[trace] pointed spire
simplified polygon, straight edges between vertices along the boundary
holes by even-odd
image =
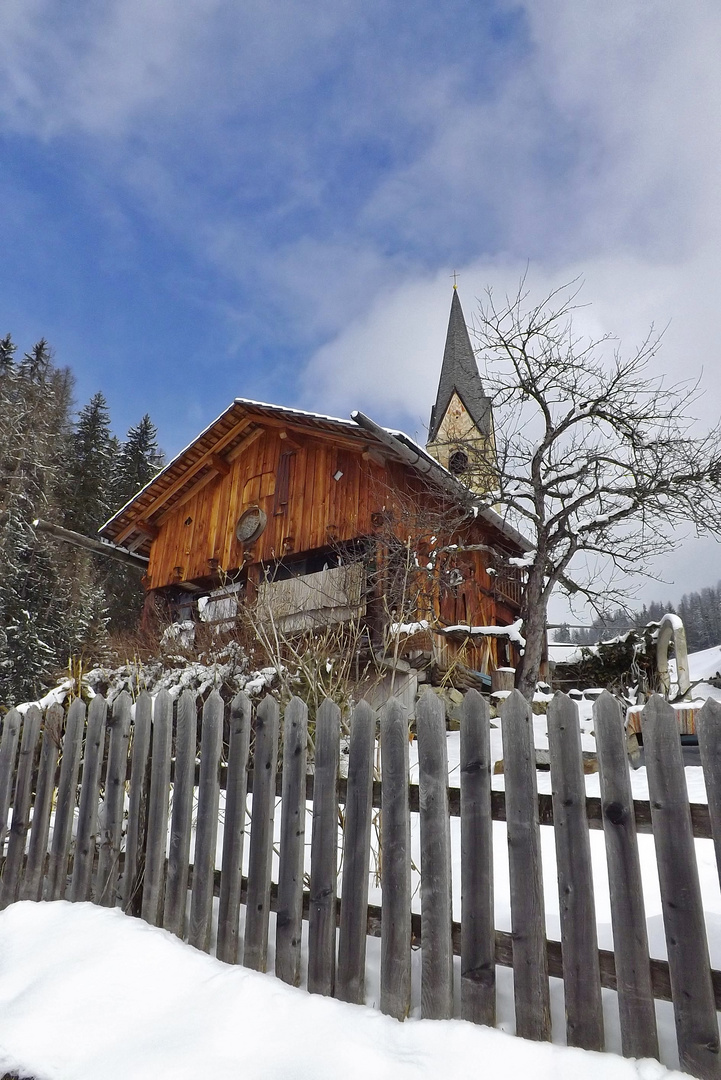
[[[431,411],[428,442],[431,443],[435,440],[455,390],[469,415],[481,434],[489,437],[491,433],[491,401],[485,394],[464,317],[457,289],[454,282],[451,308],[440,379],[436,401]]]

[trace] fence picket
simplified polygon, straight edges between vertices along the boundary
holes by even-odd
[[[213,896],[217,841],[219,798],[219,768],[222,749],[223,725],[223,701],[218,691],[214,690],[207,699],[203,709],[201,739],[201,756],[196,834],[191,904],[188,938],[188,943],[205,952],[209,952],[211,941]]]
[[[308,707],[298,697],[293,697],[285,708],[283,735],[283,769],[282,808],[276,930],[275,974],[286,983],[295,986],[300,985],[303,882],[306,806],[306,787],[308,724]]]
[[[721,1077],[719,1035],[703,911],[680,741],[674,708],[655,694],[644,707],[641,719],[657,860],[681,1068],[704,1080]]]
[[[0,909],[18,899],[21,881],[26,840],[29,824],[32,794],[32,777],[35,755],[41,726],[42,716],[37,706],[33,705],[24,714],[14,796],[12,822],[9,833],[8,848],[3,871]]]
[[[326,698],[318,709],[315,734],[315,770],[311,851],[311,865],[309,927],[308,992],[332,996],[335,983],[337,857],[338,843],[338,803],[337,786],[339,762],[340,710],[334,702]]]
[[[711,973],[693,837],[712,835],[721,872],[721,704],[710,700],[698,714],[697,727],[708,796],[707,816],[689,806],[674,712],[661,698],[653,698],[642,713],[650,802],[632,802],[621,707],[605,692],[593,706],[602,798],[586,800],[576,706],[557,694],[547,713],[552,796],[537,796],[532,717],[523,696],[512,692],[502,710],[506,794],[491,791],[489,705],[473,690],[462,703],[460,791],[448,789],[444,709],[437,696],[426,692],[417,706],[419,784],[408,783],[408,728],[404,708],[392,698],[383,709],[380,728],[382,783],[373,784],[376,716],[362,701],[350,721],[349,779],[338,781],[340,710],[326,699],[317,715],[315,776],[306,776],[307,709],[297,697],[284,712],[284,772],[276,775],[279,717],[277,701],[266,697],[257,713],[244,963],[266,969],[269,911],[277,911],[276,974],[289,983],[299,984],[302,918],[309,919],[309,990],[353,1002],[365,997],[366,934],[381,935],[381,1009],[403,1020],[410,1007],[410,945],[421,944],[421,1015],[448,1018],[453,1011],[453,953],[461,954],[461,1009],[464,1019],[495,1023],[495,964],[513,964],[518,1035],[537,1039],[550,1037],[549,974],[564,979],[568,1043],[596,1050],[604,1045],[600,986],[617,989],[623,1054],[634,1057],[659,1056],[654,999],[673,1001],[681,1066],[701,1079],[721,1080],[716,1006],[721,1007],[721,971]],[[6,714],[0,739],[0,852],[12,804],[12,825],[0,882],[0,905],[43,896],[43,875],[47,859],[46,899],[64,897],[76,800],[79,794],[78,825],[70,886],[72,900],[87,900],[92,884],[98,808],[103,816],[94,893],[97,902],[131,908],[144,876],[142,915],[182,936],[187,896],[197,733],[196,698],[187,691],[178,702],[175,773],[170,787],[174,704],[166,692],[157,696],[153,723],[151,697],[140,695],[132,723],[130,698],[120,695],[108,720],[105,699],[94,697],[88,715],[81,783],[78,787],[86,709],[79,699],[71,703],[62,742],[62,707],[52,706],[43,720],[36,706]],[[237,963],[252,708],[244,693],[230,705],[230,749],[227,769],[220,767],[224,706],[217,691],[205,702],[200,760],[200,790],[188,940],[206,952],[210,944],[220,788],[226,789],[217,956]],[[636,831],[636,813],[642,829],[654,834],[669,961],[649,960]],[[603,816],[615,954],[597,950],[588,828]],[[493,915],[492,820],[507,821],[513,934],[495,933]],[[546,942],[538,815],[555,830],[562,940]],[[372,811],[381,805],[382,908],[367,905]],[[461,925],[452,922],[449,819],[461,811]],[[410,809],[420,814],[421,915],[411,915]],[[344,804],[343,890],[337,968],[335,957],[339,798]],[[123,878],[117,887],[129,734],[133,735],[127,842]],[[303,894],[305,800],[313,799],[310,893]],[[273,826],[276,798],[282,794],[279,886],[271,888]],[[61,753],[51,851],[47,851],[59,748]],[[166,880],[165,855],[171,792],[173,809]],[[103,802],[100,798],[106,732],[109,736]]]
[[[163,921],[163,927],[182,939],[185,931],[195,775],[195,766],[197,739],[197,711],[195,694],[186,689],[177,701],[173,796],[169,838]]]
[[[428,688],[416,706],[416,722],[418,746],[421,859],[421,923],[422,929],[421,1016],[430,1019],[450,1019],[453,1015],[453,972],[450,820],[448,812],[448,778],[447,745],[444,703]]]
[[[123,911],[140,915],[138,894],[144,873],[144,849],[146,836],[148,791],[149,784],[148,769],[152,722],[152,700],[148,692],[141,692],[135,704],[135,712],[132,733],[131,764],[131,779],[124,867],[120,887],[120,901]]]
[[[335,996],[350,1003],[363,1004],[365,1000],[365,976],[370,850],[373,798],[373,762],[376,728],[376,714],[368,703],[362,701],[355,707],[351,719],[344,835],[342,895]]]
[[[253,775],[253,792],[243,965],[255,970],[266,971],[267,961],[268,929],[270,906],[272,856],[279,721],[278,703],[271,696],[265,696],[256,710],[256,736]]]
[[[99,840],[99,849],[95,893],[95,902],[102,906],[114,907],[118,899],[117,891],[124,810],[125,785],[128,767],[128,755],[132,702],[128,692],[123,692],[115,699],[107,725],[110,733],[105,784],[105,794]]]
[[[142,918],[153,925],[162,925],[165,860],[168,827],[173,703],[168,691],[160,691],[154,702],[151,759],[151,773],[148,812],[146,852],[142,905]]]
[[[46,900],[64,899],[68,882],[67,875],[68,861],[76,801],[86,710],[84,702],[77,697],[69,706],[62,746],[62,754],[57,794],[53,834],[49,859],[46,889]]]
[[[514,997],[516,1012],[516,1034],[535,1040],[549,1040],[551,1035],[550,1004],[545,933],[545,913],[542,878],[535,755],[531,709],[522,694],[515,689],[504,703],[501,711],[505,782],[513,944]]]
[[[16,769],[16,757],[22,718],[17,709],[13,708],[8,711],[3,721],[2,738],[0,742],[0,862],[8,829],[7,825]]]
[[[615,960],[622,1049],[625,1056],[634,1058],[659,1057],[659,1052],[640,865],[626,745],[625,727],[620,704],[605,691],[594,704],[593,711],[599,766]]]
[[[90,703],[85,741],[77,830],[74,853],[70,900],[75,901],[88,901],[90,897],[97,825],[100,778],[104,747],[107,710],[107,703],[103,697],[97,695]]]
[[[721,884],[721,703],[709,697],[696,718],[696,727],[707,795],[709,813],[719,879]]]
[[[43,726],[42,743],[36,793],[25,872],[19,895],[20,899],[38,901],[42,899],[43,881],[47,852],[51,810],[56,768],[64,718],[64,711],[62,705],[55,703],[47,709]]]
[[[491,790],[490,710],[486,700],[475,690],[468,690],[463,703],[460,736],[461,860],[461,1016],[468,1021],[495,1027],[496,1014],[494,901],[493,890],[493,838]]]
[[[225,810],[218,926],[217,958],[233,965],[238,963],[239,941],[239,924],[242,883],[242,869],[247,793],[247,772],[251,723],[251,701],[242,691],[233,700],[230,707],[230,736]]]
[[[411,936],[410,825],[408,788],[409,768],[408,724],[404,710],[398,700],[391,698],[382,709],[380,731],[382,779],[381,843],[382,859],[381,879],[383,896],[381,942],[381,1011],[400,1020],[406,1019],[410,1008],[411,982],[410,952]]]
[[[556,848],[567,1039],[568,1045],[601,1051],[605,1046],[590,844],[585,807],[585,791],[579,719],[576,702],[558,692],[548,706],[547,719],[554,817],[554,836]]]

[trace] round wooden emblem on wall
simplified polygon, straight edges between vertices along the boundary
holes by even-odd
[[[262,534],[266,527],[267,523],[267,516],[261,508],[257,506],[252,506],[243,512],[237,523],[235,532],[237,538],[241,543],[246,544],[253,543]]]

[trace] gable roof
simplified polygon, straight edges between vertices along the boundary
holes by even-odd
[[[449,322],[441,372],[436,401],[431,411],[428,442],[436,440],[441,423],[455,391],[458,395],[474,423],[481,433],[487,436],[491,436],[491,399],[486,396],[479,373],[457,290],[454,286]]]
[[[143,555],[149,555],[151,543],[164,516],[181,506],[206,484],[226,472],[248,443],[267,427],[302,427],[312,433],[333,437],[335,442],[359,447],[372,446],[430,479],[471,509],[474,497],[465,486],[412,439],[400,431],[381,427],[359,412],[347,420],[317,413],[237,397],[227,409],[205,429],[99,529],[100,535],[120,546],[126,546]],[[529,543],[491,510],[472,510],[506,537],[508,541],[525,549]]]
[[[119,545],[129,544],[130,548],[147,555],[159,520],[151,521],[157,515],[163,516],[184,503],[197,491],[228,469],[230,464],[259,431],[268,426],[300,425],[320,433],[334,435],[337,439],[357,443],[368,443],[368,436],[351,421],[237,397],[232,403],[98,530],[101,535]]]

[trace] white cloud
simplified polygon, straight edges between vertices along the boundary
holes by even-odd
[[[228,0],[118,0],[60,8],[50,0],[5,0],[0,15],[0,115],[17,130],[45,137],[76,133],[114,137],[139,135],[138,124],[214,123],[238,108],[252,108],[265,95],[289,91],[313,77],[314,68],[326,61],[334,38],[347,21],[350,3],[319,0],[310,20],[303,4],[291,0],[278,0],[274,5],[253,1],[240,6]]]
[[[659,365],[674,374],[694,377],[704,364],[709,391],[699,405],[707,423],[719,413],[716,281],[721,277],[721,71],[721,9],[715,0],[606,0],[507,0],[506,9],[523,12],[525,41],[491,80],[473,82],[467,71],[491,64],[490,55],[467,56],[463,43],[431,69],[372,23],[384,6],[375,0],[321,0],[312,7],[296,0],[238,5],[228,0],[114,0],[70,9],[44,0],[5,0],[0,13],[0,115],[8,127],[43,138],[89,135],[139,206],[202,265],[231,284],[217,302],[240,344],[264,313],[250,301],[235,315],[233,284],[246,296],[270,295],[277,340],[325,341],[310,358],[300,381],[304,405],[344,414],[355,406],[422,433],[436,389],[450,300],[450,274],[455,266],[467,318],[486,284],[513,290],[529,258],[534,296],[582,273],[590,307],[578,320],[591,331],[613,330],[632,348],[651,324],[669,325]],[[381,140],[388,164],[358,179],[323,153],[339,144],[357,151],[369,139]],[[298,92],[317,86],[317,107],[306,115],[295,111]],[[325,101],[323,79],[342,66],[348,79]],[[252,159],[247,148],[257,138],[262,150]],[[261,201],[270,187],[274,200],[269,208]]]

